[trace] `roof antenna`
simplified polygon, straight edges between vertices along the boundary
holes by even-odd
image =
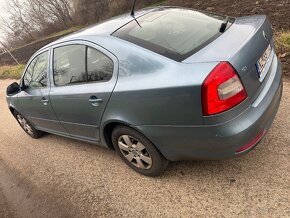
[[[134,19],[140,28],[142,28],[142,27],[138,21],[135,16],[135,12],[136,0],[134,0],[132,11],[131,10],[131,15]]]
[[[131,15],[134,19],[135,17],[135,12],[136,0],[134,0],[133,7],[131,13]]]

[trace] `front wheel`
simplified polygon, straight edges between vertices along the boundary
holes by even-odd
[[[114,147],[116,151],[125,163],[134,170],[139,173],[146,176],[158,176],[163,173],[167,166],[168,162],[150,141],[145,137],[137,131],[129,127],[125,126],[117,126],[113,131],[112,136],[112,140]]]
[[[14,113],[14,116],[21,127],[29,136],[35,139],[37,139],[44,135],[44,132],[40,131],[35,129],[31,123],[19,113],[16,110]]]

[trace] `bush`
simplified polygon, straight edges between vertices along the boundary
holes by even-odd
[[[283,32],[277,35],[279,36],[276,37],[277,45],[278,47],[280,47],[278,48],[286,51],[290,51],[290,31],[286,32]]]

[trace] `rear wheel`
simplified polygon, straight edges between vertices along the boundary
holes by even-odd
[[[167,166],[168,162],[162,155],[149,140],[137,131],[129,127],[125,126],[117,126],[113,131],[112,136],[112,140],[114,147],[116,151],[125,163],[134,170],[139,173],[143,175],[150,176],[157,176],[163,173]]]
[[[15,110],[14,115],[17,121],[23,130],[31,137],[35,139],[37,139],[44,135],[44,132],[40,131],[35,129],[31,123],[19,113],[16,111]]]

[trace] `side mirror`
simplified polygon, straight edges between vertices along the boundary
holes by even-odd
[[[12,96],[19,93],[20,91],[21,93],[21,88],[18,83],[15,82],[13,83],[12,84],[8,86],[6,92],[7,96]]]

